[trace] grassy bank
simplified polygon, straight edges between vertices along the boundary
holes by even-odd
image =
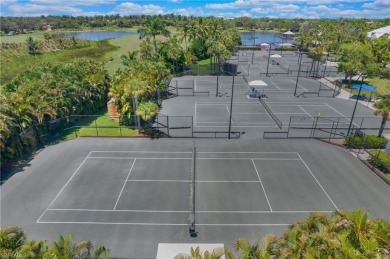
[[[0,83],[3,84],[8,82],[19,73],[21,73],[34,66],[44,62],[59,63],[67,63],[78,58],[87,58],[104,61],[106,53],[116,50],[116,47],[106,43],[90,42],[87,46],[76,49],[69,49],[34,55],[29,55],[26,48],[11,49],[3,50],[1,54],[2,57],[0,61],[1,70],[0,71]]]

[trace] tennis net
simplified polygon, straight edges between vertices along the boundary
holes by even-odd
[[[259,100],[260,102],[267,111],[271,117],[277,125],[280,128],[278,129],[282,129],[282,123],[277,117],[271,110],[268,106],[263,99],[259,98]]]

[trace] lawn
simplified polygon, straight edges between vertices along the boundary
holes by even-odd
[[[377,78],[369,78],[364,81],[365,84],[376,86],[377,88],[372,94],[373,99],[374,98],[380,98],[385,95],[390,95],[390,80],[376,77]],[[354,95],[358,95],[359,89],[350,89],[346,87],[344,89]],[[371,93],[371,92],[363,90],[361,92],[362,97],[364,94],[366,97],[370,97]],[[352,80],[352,85],[356,84],[360,84],[360,81],[356,82]]]
[[[92,116],[86,116],[82,119],[76,122],[75,127],[68,130],[59,138],[63,140],[68,140],[77,137],[92,137],[96,136],[119,137],[127,137],[134,136],[138,135],[138,129],[130,129],[124,126],[121,126],[117,121],[113,120],[108,117],[107,111],[102,111]]]
[[[74,49],[68,49],[59,51],[33,55],[28,54],[26,49],[22,48],[4,50],[1,54],[2,56],[0,63],[1,68],[0,73],[0,83],[3,84],[9,82],[12,78],[30,68],[43,62],[58,63],[67,63],[78,58],[89,58],[104,61],[105,59],[105,54],[117,49],[117,47],[107,44],[101,44],[97,42],[91,42],[85,47]]]

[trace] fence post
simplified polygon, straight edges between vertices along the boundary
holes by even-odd
[[[167,129],[167,133],[168,137],[170,137],[169,128],[169,116],[167,116],[167,126],[166,124]]]
[[[95,119],[94,123],[95,121],[95,125],[97,136],[99,136],[98,133],[98,129],[96,119]]]
[[[191,126],[192,138],[194,138],[194,125],[193,116],[191,116]]]
[[[121,126],[119,126],[120,134],[121,137],[123,137],[122,133]]]
[[[176,80],[176,96],[179,96],[178,89],[178,80]]]
[[[77,135],[76,127],[74,126],[73,125],[75,137],[75,138],[79,137]]]

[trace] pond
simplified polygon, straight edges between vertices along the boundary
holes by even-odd
[[[75,37],[75,38],[87,40],[98,41],[108,39],[113,39],[122,37],[130,35],[138,35],[138,33],[136,32],[115,31],[100,31],[98,32],[80,32],[66,33],[65,36],[67,38]]]
[[[271,33],[251,32],[244,32],[246,33],[241,33],[242,45],[245,46],[251,46],[258,45],[262,43],[274,43],[277,45],[279,45],[283,43],[291,43],[293,39],[289,39],[283,38],[281,32],[280,34],[276,33]]]

